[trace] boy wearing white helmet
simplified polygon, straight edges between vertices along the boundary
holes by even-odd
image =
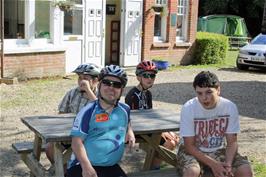
[[[96,65],[91,63],[86,63],[88,64],[82,64],[77,67],[73,72],[77,74],[78,76],[78,86],[68,91],[63,98],[58,107],[59,114],[60,113],[72,113],[76,114],[85,106],[90,102],[96,100],[96,93],[98,81],[98,76],[100,72],[100,67]],[[53,152],[53,145],[52,143],[48,143],[46,149],[46,154],[51,163],[54,163]],[[66,149],[67,148],[71,146],[70,145],[64,145]]]
[[[130,110],[128,105],[119,102],[123,90],[127,83],[127,75],[123,69],[115,65],[110,65],[102,69],[99,75],[98,94],[98,99],[90,103],[81,110],[77,115],[71,131],[72,140],[72,144],[71,146],[74,153],[71,158],[68,164],[67,177],[128,177],[118,164],[124,152],[125,142],[128,142],[130,146],[134,146],[135,140],[134,134],[130,125]]]
[[[78,86],[75,88],[68,91],[62,100],[58,107],[59,113],[73,113],[77,114],[80,110],[82,108],[89,102],[90,102],[96,99],[96,93],[98,81],[98,76],[100,72],[100,67],[94,64],[88,63],[90,64],[82,64],[77,67],[73,72],[77,74],[78,76]]]

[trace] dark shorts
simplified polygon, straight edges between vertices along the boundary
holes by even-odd
[[[106,167],[100,166],[93,166],[96,172],[98,177],[127,177],[127,176],[120,166],[117,164],[116,164],[112,166],[104,166]],[[67,170],[67,174],[66,177],[82,177],[82,169],[80,165],[76,165]]]
[[[197,167],[201,169],[201,175],[205,174],[205,172],[208,173],[212,172],[211,171],[211,169],[207,166],[197,161],[195,157],[190,155],[185,152],[185,149],[183,145],[182,144],[179,148],[177,155],[177,170],[178,174],[182,176],[184,170],[189,168],[192,167]],[[232,165],[232,168],[235,169],[242,165],[246,164],[250,164],[247,158],[248,157],[242,156],[238,153],[237,153],[234,158]],[[217,161],[224,162],[225,160],[225,148],[209,153],[204,153],[211,157],[217,160]]]

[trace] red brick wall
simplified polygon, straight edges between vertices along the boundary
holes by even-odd
[[[170,26],[170,13],[177,13],[177,0],[168,0],[168,10],[169,10],[167,22],[167,38],[165,43],[158,44],[153,42],[154,20],[154,12],[151,7],[153,6],[155,1],[151,0],[146,0],[148,1],[144,1],[143,7],[144,11],[143,20],[142,57],[142,59],[163,58],[171,63],[176,65],[192,63],[191,62],[193,54],[194,43],[196,34],[197,26],[198,4],[198,0],[189,0],[190,6],[189,12],[188,35],[188,42],[192,45],[176,45],[176,27]]]
[[[53,52],[31,53],[9,54],[5,54],[4,59],[4,77],[9,77],[14,78],[12,77],[25,78],[39,78],[49,76],[53,76],[64,75],[65,73],[65,53],[64,51],[62,52]]]

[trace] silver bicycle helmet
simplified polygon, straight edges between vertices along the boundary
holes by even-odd
[[[116,77],[120,79],[123,85],[123,87],[125,87],[127,83],[128,80],[126,72],[121,68],[119,66],[115,65],[110,65],[105,67],[104,67],[101,71],[99,75],[99,81],[103,79],[106,76],[112,76]]]
[[[101,68],[98,66],[92,63],[85,63],[87,64],[82,64],[77,67],[73,72],[79,74],[85,74],[93,76],[98,77],[98,76],[100,73]]]

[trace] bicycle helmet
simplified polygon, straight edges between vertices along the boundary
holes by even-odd
[[[98,66],[92,63],[85,63],[87,64],[82,64],[77,67],[73,72],[79,74],[85,74],[90,75],[95,77],[99,77],[98,76],[100,73],[101,68]]]
[[[111,65],[104,67],[101,71],[99,75],[99,81],[101,81],[104,77],[109,76],[111,76],[116,77],[120,79],[123,85],[123,87],[125,87],[127,83],[128,80],[126,72],[121,68],[119,66],[115,65]]]
[[[138,76],[140,75],[144,72],[149,71],[153,71],[156,75],[158,71],[158,70],[155,64],[151,61],[145,61],[145,60],[141,62],[137,65],[136,70],[136,75]]]

